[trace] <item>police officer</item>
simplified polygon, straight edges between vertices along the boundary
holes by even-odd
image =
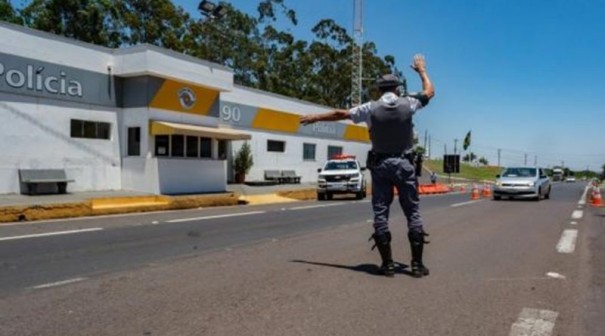
[[[424,107],[434,95],[434,88],[427,73],[425,60],[422,55],[415,55],[412,67],[419,75],[422,82],[423,91],[413,96],[399,97],[400,78],[391,74],[382,76],[376,83],[381,94],[380,99],[346,110],[336,110],[328,113],[302,116],[299,123],[305,125],[320,121],[333,121],[349,119],[356,123],[364,122],[368,125],[372,147],[368,155],[368,165],[372,178],[372,203],[374,214],[374,232],[372,236],[382,258],[381,273],[390,277],[394,276],[395,270],[391,249],[391,234],[388,227],[389,209],[393,199],[393,187],[398,188],[399,202],[408,222],[408,238],[411,248],[411,272],[414,277],[421,277],[429,274],[428,268],[424,266],[422,258],[426,234],[423,229],[423,224],[419,209],[419,198],[416,186],[413,148],[413,128],[412,117],[416,111]]]

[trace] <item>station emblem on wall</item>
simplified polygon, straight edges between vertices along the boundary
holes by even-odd
[[[185,87],[178,91],[179,102],[183,108],[188,110],[192,108],[195,105],[196,101],[196,97],[194,92],[189,88]]]

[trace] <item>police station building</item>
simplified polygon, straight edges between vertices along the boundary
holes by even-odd
[[[110,49],[6,23],[0,22],[0,149],[0,194],[23,193],[24,187],[19,176],[19,169],[63,169],[71,182],[67,191],[129,190],[159,194],[200,193],[225,191],[228,182],[233,180],[233,155],[246,140],[251,145],[254,164],[246,179],[250,181],[264,180],[264,170],[293,170],[306,182],[316,181],[318,169],[330,155],[344,153],[356,155],[362,163],[370,146],[367,127],[343,122],[300,126],[298,120],[300,115],[327,112],[329,108],[298,100],[236,85],[233,81],[233,72],[225,67],[171,51],[148,45],[117,49]]]

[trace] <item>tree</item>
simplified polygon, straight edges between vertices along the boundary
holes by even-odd
[[[478,161],[480,164],[487,165],[489,164],[488,160],[484,157],[480,157]]]
[[[180,52],[185,51],[184,40],[188,32],[190,17],[182,7],[174,5],[172,1],[168,0],[117,0],[114,5],[120,14],[119,23],[121,30],[122,44],[133,45],[144,43],[150,44]]]
[[[114,2],[110,0],[34,0],[21,11],[25,25],[37,29],[76,39],[82,41],[110,47],[118,47],[122,44],[117,9]]]
[[[466,162],[472,162],[477,159],[477,156],[472,152],[469,153],[463,156],[462,160]]]
[[[8,0],[0,0],[0,20],[9,22],[13,23],[22,24],[22,20],[21,19],[17,14],[10,1]]]
[[[287,25],[281,24],[286,30],[278,29],[274,24],[279,18],[285,18],[288,24],[297,25],[296,13],[284,4],[286,0],[258,0],[258,16],[246,14],[227,2],[221,2],[227,14],[219,20],[195,20],[179,6],[175,6],[170,0],[33,0],[20,12],[24,25],[41,30],[112,48],[146,43],[169,49],[233,68],[235,83],[324,105],[344,108],[350,105],[352,62],[354,41],[345,28],[330,19],[322,19],[311,29],[316,38],[310,41],[296,39],[287,29]],[[375,43],[368,41],[362,45],[364,78],[375,78],[386,73],[402,74],[395,66],[395,58],[390,55],[379,57]],[[0,0],[0,16],[12,18],[15,12],[7,0]],[[367,81],[362,83],[366,99],[377,99],[373,81]]]
[[[235,152],[234,168],[236,176],[235,178],[237,183],[243,183],[245,179],[245,175],[248,174],[251,168],[254,164],[250,145],[246,141],[244,143],[236,153]]]

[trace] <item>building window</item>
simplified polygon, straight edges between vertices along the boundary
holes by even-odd
[[[227,141],[225,140],[218,140],[218,158],[221,160],[225,160],[227,157]]]
[[[341,155],[343,151],[343,148],[339,146],[328,146],[327,151],[327,158],[328,160],[337,155]]]
[[[187,136],[186,139],[186,156],[189,158],[197,158],[199,155],[199,148],[198,144],[199,138],[195,136]]]
[[[268,140],[267,143],[267,151],[270,152],[285,152],[285,143],[284,141]]]
[[[111,123],[102,122],[88,121],[84,120],[72,119],[71,122],[71,137],[74,138],[100,139],[109,140],[111,136]]]
[[[167,135],[156,135],[155,138],[155,155],[158,156],[169,156],[169,150],[170,137]]]
[[[315,160],[316,145],[314,144],[304,143],[303,146],[303,160]]]
[[[172,135],[171,138],[171,151],[170,155],[173,157],[183,157],[184,155],[184,136],[182,135]]]
[[[200,156],[203,158],[211,158],[212,156],[212,139],[203,137],[201,138],[200,139]]]
[[[140,141],[141,128],[139,127],[129,127],[127,130],[128,145],[127,150],[128,156],[138,156],[140,155],[140,151],[141,139]]]

